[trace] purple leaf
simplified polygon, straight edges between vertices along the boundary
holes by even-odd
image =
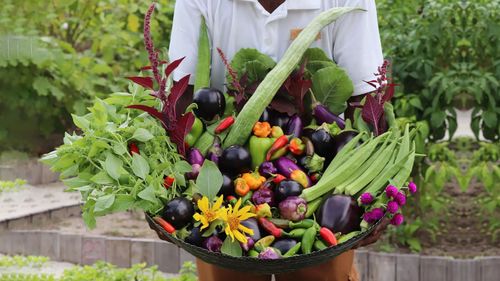
[[[163,108],[164,112],[170,112],[172,117],[173,116],[177,117],[180,115],[176,113],[176,105],[179,99],[185,92],[188,86],[190,75],[186,75],[176,83],[174,84],[168,97],[168,102],[167,106]]]
[[[190,112],[178,118],[176,126],[168,131],[169,136],[172,142],[176,144],[179,153],[184,156],[186,155],[186,147],[185,138],[190,131],[193,125],[195,120],[195,115]]]
[[[160,112],[155,108],[150,106],[140,105],[129,105],[131,106],[127,106],[127,108],[141,110],[147,112],[147,113],[161,121],[164,127],[166,127],[167,126],[166,121],[166,117],[167,117],[164,113]]]
[[[126,79],[130,80],[135,83],[142,86],[142,87],[153,90],[153,84],[154,86],[153,78],[151,77],[140,77],[136,76],[134,77],[126,77]]]
[[[373,126],[374,130],[374,134],[377,136],[380,134],[379,125],[380,120],[383,114],[383,105],[380,105],[372,95],[368,95],[367,94],[365,103],[362,110],[362,117],[364,121]]]
[[[182,57],[182,58],[175,60],[168,64],[168,65],[165,70],[165,76],[168,77],[169,77],[172,72],[176,69],[185,58],[186,57]]]
[[[312,81],[308,79],[305,79],[304,75],[305,71],[305,66],[307,63],[307,59],[301,66],[299,70],[295,73],[289,76],[285,82],[284,85],[289,94],[289,95],[293,97],[298,111],[301,115],[304,111],[304,96],[309,90],[312,86]]]

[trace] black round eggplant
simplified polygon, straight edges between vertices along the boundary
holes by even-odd
[[[221,117],[224,113],[226,103],[225,98],[222,92],[216,89],[212,88],[201,88],[194,94],[193,101],[198,107],[194,110],[195,115],[200,118],[206,121],[211,121],[217,116]]]
[[[363,210],[352,197],[343,195],[332,195],[326,199],[320,208],[316,212],[317,220],[321,226],[330,229],[333,233],[340,232],[346,234],[355,231],[360,230],[360,224],[362,220]]]
[[[309,129],[304,131],[305,136],[309,138],[313,144],[314,148],[314,152],[318,155],[325,158],[325,163],[330,163],[333,158],[334,158],[336,154],[334,150],[334,144],[335,146],[334,138],[324,129],[321,128],[316,130],[311,130]]]
[[[259,120],[261,122],[266,122],[270,123],[271,126],[278,126],[282,128],[286,128],[290,118],[287,113],[282,113],[272,109],[268,108],[266,108],[261,116]]]
[[[174,199],[167,203],[164,209],[162,216],[165,220],[171,224],[176,229],[180,229],[184,227],[191,222],[195,211],[193,204],[190,200],[182,197],[179,197]]]
[[[199,227],[194,227],[193,229],[192,227],[190,234],[185,238],[185,242],[201,247],[203,240],[200,229]]]
[[[275,189],[275,198],[278,203],[282,201],[291,196],[300,196],[303,190],[303,187],[298,182],[291,180],[282,180]]]
[[[277,249],[280,250],[281,254],[285,254],[286,253],[299,242],[293,239],[281,239],[276,241],[272,244],[272,247]]]
[[[261,233],[258,222],[257,221],[255,218],[249,218],[249,219],[242,221],[241,224],[246,227],[253,230],[253,235],[249,236],[255,241],[257,241],[261,239]]]
[[[250,171],[252,167],[252,161],[251,156],[247,149],[237,145],[233,145],[224,150],[219,160],[219,167],[222,172],[230,176],[235,176],[244,172]]]
[[[222,195],[221,194],[226,196],[230,195],[234,195],[234,183],[232,179],[228,176],[223,174],[223,183],[221,188],[219,191],[218,195]]]
[[[358,134],[355,132],[349,131],[345,131],[333,137],[334,141],[334,143],[333,152],[336,154],[351,140]]]

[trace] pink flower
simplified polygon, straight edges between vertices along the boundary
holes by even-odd
[[[408,186],[409,191],[413,194],[417,192],[417,186],[414,182],[410,182]]]
[[[399,209],[399,207],[398,203],[394,201],[390,201],[389,203],[388,201],[387,207],[387,211],[392,214],[396,214]]]
[[[399,192],[395,195],[394,199],[397,203],[400,206],[404,206],[406,203],[406,195],[404,193],[400,192]]]
[[[390,185],[388,186],[387,186],[385,190],[386,194],[387,197],[389,198],[393,197],[397,194],[398,190],[395,186],[391,185]]]
[[[360,198],[361,204],[366,205],[368,205],[373,202],[373,198],[374,199],[371,193],[363,193]]]
[[[390,223],[395,226],[399,226],[400,225],[404,222],[404,218],[402,214],[400,213],[396,214],[395,214],[393,218],[392,218]]]
[[[381,219],[382,217],[383,219],[384,214],[384,210],[381,208],[377,208],[372,210],[373,219],[376,221]]]

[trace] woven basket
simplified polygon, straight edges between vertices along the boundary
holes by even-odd
[[[367,230],[363,232],[342,244],[323,250],[291,257],[273,260],[262,260],[251,257],[237,257],[229,256],[224,254],[211,252],[205,249],[185,242],[172,236],[168,233],[159,225],[154,221],[152,217],[146,214],[146,218],[150,226],[160,234],[168,238],[168,240],[185,250],[194,256],[208,263],[221,267],[233,270],[248,272],[250,271],[265,274],[274,274],[292,271],[311,266],[317,265],[325,262],[352,248],[367,236],[377,227],[381,220],[376,223]]]

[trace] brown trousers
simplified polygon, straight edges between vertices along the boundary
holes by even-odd
[[[360,281],[356,270],[353,264],[354,258],[354,251],[351,250],[325,263],[315,266],[288,273],[280,274],[275,275],[276,281],[293,281],[297,280],[304,281]],[[226,269],[206,263],[198,259],[197,264],[199,281],[271,281],[271,275],[260,275]]]

